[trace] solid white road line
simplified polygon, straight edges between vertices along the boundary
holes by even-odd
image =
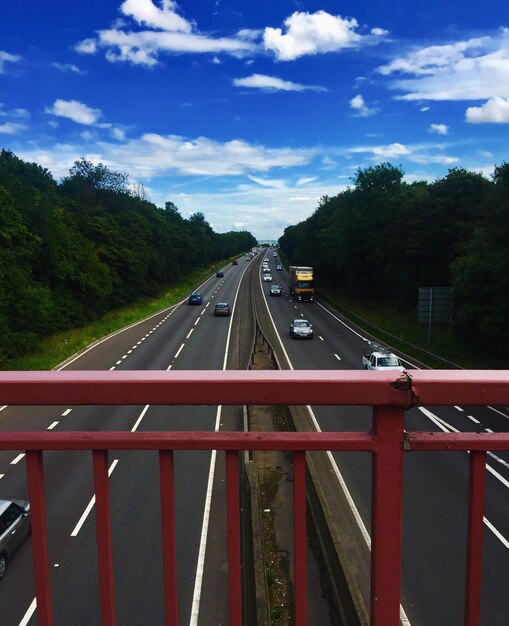
[[[84,512],[75,527],[71,533],[72,538],[73,537],[77,536],[82,527],[91,511],[95,503],[95,494],[91,499]],[[115,459],[111,464],[108,473],[108,478],[111,474],[118,463],[118,459]]]

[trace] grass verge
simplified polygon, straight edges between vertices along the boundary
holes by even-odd
[[[141,299],[128,306],[111,311],[99,319],[84,326],[58,333],[41,339],[37,351],[4,364],[4,369],[13,370],[50,370],[71,356],[84,349],[95,341],[115,331],[183,300],[209,276],[217,270],[218,263],[207,267],[197,269],[186,276],[180,284],[162,291],[157,297]]]
[[[509,365],[507,359],[484,353],[477,347],[460,340],[452,331],[449,324],[433,324],[431,328],[431,341],[428,343],[428,325],[417,322],[415,315],[375,303],[364,303],[357,301],[346,295],[330,289],[320,289],[323,299],[328,302],[339,312],[358,326],[384,343],[389,343],[393,348],[398,349],[432,368],[447,369],[447,365],[423,353],[419,348],[451,362],[462,368],[471,369],[507,369]],[[414,350],[402,341],[412,344],[416,349]],[[382,330],[377,332],[370,324]],[[389,337],[385,332],[393,336]]]

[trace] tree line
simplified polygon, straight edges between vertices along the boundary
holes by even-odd
[[[433,182],[420,181],[411,183],[403,182],[403,170],[386,162],[376,166],[357,170],[350,187],[333,197],[322,197],[317,208],[307,220],[286,229],[279,243],[290,263],[315,266],[319,283],[336,286],[337,290],[367,304],[376,301],[417,315],[418,288],[423,287],[451,287],[453,311],[452,333],[458,338],[491,354],[507,354],[509,341],[509,163],[496,166],[491,180],[461,168],[451,168],[446,176]]]
[[[242,252],[256,245],[256,240],[248,231],[215,233],[199,211],[185,220],[171,201],[162,209],[147,201],[142,186],[133,190],[126,174],[112,171],[102,164],[94,165],[83,158],[75,163],[68,176],[57,182],[48,170],[37,164],[25,162],[9,151],[3,149],[0,153],[0,363],[6,364],[10,360],[32,351],[40,337],[90,322],[110,310],[133,302],[138,298],[156,295],[165,287],[176,284],[189,271]]]

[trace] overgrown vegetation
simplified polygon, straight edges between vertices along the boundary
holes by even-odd
[[[453,323],[440,336],[450,353],[463,346],[463,359],[480,355],[487,362],[504,359],[507,367],[509,300],[509,164],[505,163],[495,168],[492,180],[460,168],[451,169],[445,177],[431,183],[421,181],[410,184],[403,182],[403,170],[388,163],[357,170],[352,187],[333,197],[323,197],[312,216],[299,224],[287,228],[279,244],[289,264],[315,265],[318,285],[364,310],[397,311],[404,317],[417,320],[418,287],[450,286],[452,291],[453,305]]]
[[[87,324],[143,298],[150,299],[177,284],[193,270],[232,256],[256,245],[256,239],[247,231],[216,234],[199,211],[185,220],[175,205],[167,201],[164,210],[147,201],[142,188],[132,189],[126,174],[111,171],[103,164],[95,165],[83,159],[77,161],[67,177],[58,184],[47,170],[36,164],[24,162],[11,152],[0,151],[0,367],[10,367],[15,360],[38,349],[42,338]]]

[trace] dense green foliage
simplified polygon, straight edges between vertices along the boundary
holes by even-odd
[[[506,353],[509,346],[509,333],[507,325],[509,318],[509,163],[504,163],[495,169],[493,180],[488,180],[481,175],[458,168],[451,169],[445,177],[432,183],[422,181],[409,184],[403,182],[403,170],[386,163],[357,171],[352,187],[333,197],[323,197],[312,217],[287,229],[278,243],[291,264],[315,265],[318,283],[338,286],[343,293],[365,303],[380,302],[408,312],[417,311],[418,287],[451,286],[453,296],[453,319],[452,332],[461,340],[488,353]]]
[[[162,210],[146,200],[143,193],[131,191],[126,174],[113,172],[102,164],[94,165],[82,158],[61,183],[57,183],[48,171],[36,164],[25,162],[3,149],[0,153],[0,364],[33,350],[39,337],[86,323],[117,307],[130,303],[141,297],[152,296],[165,287],[173,285],[192,269],[230,257],[256,245],[256,239],[248,232],[215,233],[200,212],[185,220],[174,204],[168,201]]]

